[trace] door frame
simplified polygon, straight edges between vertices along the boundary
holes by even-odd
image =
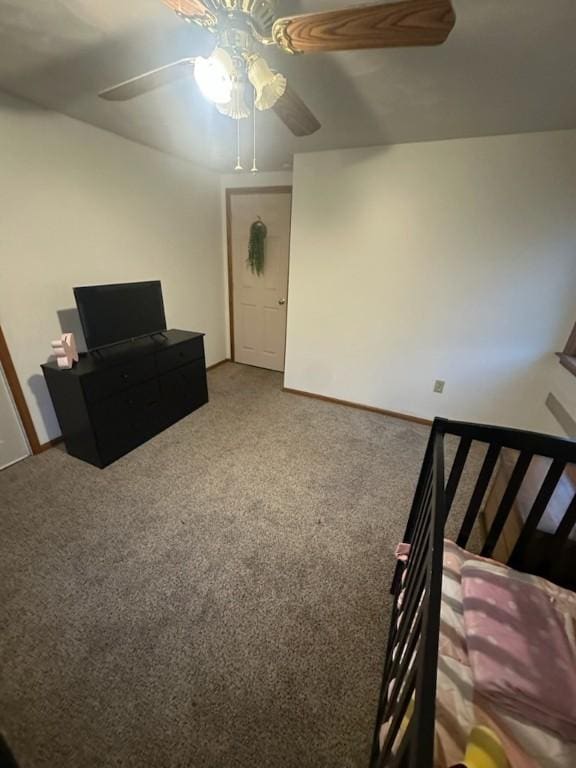
[[[40,443],[19,381],[16,372],[6,341],[3,331],[0,325],[0,363],[22,426],[27,440],[31,455],[35,455],[43,450],[43,446]]]
[[[226,212],[226,234],[227,256],[228,286],[229,325],[230,345],[230,360],[235,363],[234,320],[233,281],[232,244],[231,226],[232,222],[231,217],[231,203],[233,195],[248,194],[246,195],[261,194],[284,194],[288,193],[292,194],[293,189],[292,185],[286,185],[282,186],[242,187],[233,187],[225,189]]]

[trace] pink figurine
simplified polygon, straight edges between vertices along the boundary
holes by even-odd
[[[72,368],[74,363],[78,362],[79,358],[73,333],[63,333],[60,339],[51,342],[51,345],[56,356],[58,367],[68,369]]]

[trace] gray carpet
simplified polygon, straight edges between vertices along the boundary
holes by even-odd
[[[86,768],[116,766],[146,768],[344,768],[367,765],[388,621],[388,584],[393,570],[393,548],[401,538],[429,429],[415,424],[281,392],[281,374],[227,363],[209,374],[210,403],[104,471],[70,458],[58,447],[1,472],[0,602],[1,727],[22,768]]]

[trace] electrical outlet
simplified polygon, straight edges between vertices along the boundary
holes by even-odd
[[[445,384],[445,381],[441,380],[435,380],[433,390],[436,393],[443,393],[444,388]]]

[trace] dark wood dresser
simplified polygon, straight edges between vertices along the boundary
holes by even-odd
[[[42,365],[44,375],[60,425],[68,453],[98,467],[104,467],[193,411],[208,401],[203,334],[179,330],[168,330],[161,336],[148,337],[83,355],[72,369],[59,369],[55,361]]]

